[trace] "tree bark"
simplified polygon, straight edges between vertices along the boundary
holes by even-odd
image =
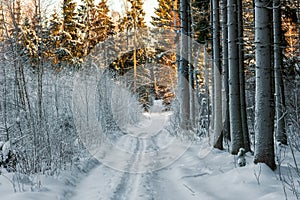
[[[287,144],[287,138],[285,126],[285,119],[284,115],[285,103],[284,96],[285,98],[284,91],[284,85],[282,75],[282,51],[281,47],[280,47],[282,43],[281,26],[281,13],[280,0],[274,0],[273,3],[273,24],[274,46],[274,65],[275,71],[274,69],[275,91],[275,100],[276,122],[276,128],[275,132],[276,136],[276,140],[282,143],[283,144]]]
[[[222,116],[223,120],[222,119],[223,125],[223,136],[226,141],[230,141],[230,134],[229,113],[229,91],[228,76],[229,78],[228,71],[228,38],[227,17],[227,0],[222,0],[221,2],[222,22],[222,106],[223,112],[222,110],[223,118]]]
[[[219,8],[220,10],[219,4],[219,0],[213,0],[213,6],[212,4],[213,12],[213,53],[214,67],[213,65],[214,71],[214,107],[214,147],[219,149],[223,149],[222,125],[222,90],[221,73],[220,52],[220,35]]]
[[[239,69],[240,89],[240,93],[241,113],[242,125],[242,129],[244,140],[244,148],[246,152],[251,151],[248,127],[247,118],[246,106],[245,85],[245,74],[244,68],[245,70],[244,63],[244,44],[243,23],[243,15],[242,4],[242,0],[237,0],[237,4],[238,10],[237,8],[238,18],[238,43],[239,51],[238,49],[239,55]]]
[[[179,73],[178,78],[179,76],[179,91],[180,95],[181,123],[181,128],[184,129],[188,130],[191,128],[190,121],[190,116],[189,85],[189,68],[188,59],[189,55],[188,42],[188,38],[187,36],[189,28],[188,27],[188,14],[187,12],[188,0],[181,0],[180,3],[180,9],[181,39],[180,60]]]
[[[272,78],[271,55],[271,13],[269,8],[266,7],[273,5],[268,5],[270,1],[266,0],[255,0],[255,47],[256,69],[256,86],[255,119],[255,144],[254,163],[263,163],[267,164],[270,168],[274,170],[276,168],[274,150],[274,140],[273,136],[274,126],[274,106],[272,90]]]
[[[239,60],[238,31],[238,27],[237,22],[238,24],[237,7],[237,0],[228,0],[228,48],[229,73],[229,105],[230,121],[231,143],[231,150],[230,150],[232,154],[237,154],[240,148],[244,147],[244,142],[242,124],[241,112],[240,91],[239,67]]]

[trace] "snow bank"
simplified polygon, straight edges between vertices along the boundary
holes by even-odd
[[[0,175],[0,189],[1,199],[6,200],[66,200],[70,199],[74,195],[74,191],[77,185],[81,180],[85,176],[94,168],[100,163],[95,159],[86,159],[88,160],[83,160],[74,166],[71,171],[66,171],[62,173],[57,177],[53,177],[44,175],[34,175],[28,176],[23,174],[15,173],[4,173]]]

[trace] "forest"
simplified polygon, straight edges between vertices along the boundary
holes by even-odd
[[[300,199],[300,0],[154,0],[154,13],[144,6],[145,0],[62,0],[56,3],[45,0],[0,0],[0,193],[7,193],[4,199],[36,199],[22,194],[34,192],[48,193],[43,199],[54,199],[51,192],[46,192],[48,178],[63,179],[66,186],[84,190],[81,198],[69,189],[56,196],[57,199],[241,199],[233,196],[206,196],[191,182],[179,182],[194,176],[196,184],[207,179],[208,186],[205,194],[215,186],[223,191],[225,186],[216,186],[212,174],[231,179],[229,174],[251,174],[256,185],[263,185],[262,177],[273,180],[274,188],[262,187],[261,195],[248,197],[259,199]],[[97,185],[103,196],[90,197],[86,187],[79,187],[84,176],[89,177],[97,171],[100,182],[86,180],[86,185]],[[182,186],[187,193],[171,196],[175,182]],[[177,172],[185,165],[189,173]],[[183,176],[179,181],[174,178],[176,172]],[[158,186],[169,180],[165,190]],[[115,4],[120,4],[122,10],[113,10]],[[151,14],[151,20],[146,21],[145,14]],[[106,181],[106,173],[113,178]],[[152,179],[162,180],[156,185]],[[283,192],[272,194],[272,189]],[[247,191],[257,191],[254,186]],[[107,184],[115,188],[109,191]],[[190,175],[196,169],[197,175]],[[164,171],[170,166],[169,172]]]

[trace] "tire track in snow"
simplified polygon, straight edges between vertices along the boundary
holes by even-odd
[[[123,172],[122,176],[119,183],[116,188],[114,192],[112,193],[114,194],[112,198],[110,199],[115,200],[120,200],[125,198],[124,195],[127,189],[127,185],[130,174],[129,172]],[[136,147],[132,156],[128,162],[129,165],[128,166],[126,170],[127,171],[129,171],[131,167],[132,164],[129,163],[133,163],[136,158],[137,160],[137,157],[135,156],[138,151],[139,146],[140,144],[139,140],[137,140]]]
[[[114,194],[111,200],[135,199],[153,199],[153,190],[150,184],[149,177],[150,173],[129,173],[132,171],[136,171],[138,172],[141,167],[141,163],[143,163],[145,152],[146,154],[147,148],[148,140],[140,137],[148,133],[142,133],[136,138],[137,140],[136,147],[134,152],[130,160],[130,164],[127,169],[128,172],[124,172],[121,179],[114,192]],[[154,144],[152,137],[151,138],[151,143]]]

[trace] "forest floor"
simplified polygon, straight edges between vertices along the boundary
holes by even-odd
[[[148,120],[138,126],[127,127],[126,131],[131,134],[122,135],[116,142],[120,149],[131,151],[130,156],[126,157],[116,153],[117,149],[106,151],[105,155],[116,161],[120,160],[121,164],[107,161],[103,162],[92,162],[87,169],[69,173],[61,174],[59,178],[39,176],[38,185],[33,185],[31,180],[27,182],[25,177],[16,181],[14,173],[3,173],[0,177],[0,198],[6,200],[52,200],[56,199],[67,200],[169,200],[241,200],[280,200],[285,199],[282,183],[279,179],[278,170],[274,172],[264,165],[253,165],[253,157],[250,153],[246,155],[247,166],[239,168],[236,163],[236,156],[231,155],[225,150],[223,151],[212,149],[207,138],[187,146],[173,145],[177,150],[175,154],[165,152],[150,157],[148,153],[162,147],[159,142],[171,140],[167,137],[161,136],[155,139],[142,139],[150,138],[158,131],[157,127],[162,127],[166,121],[167,113],[154,113],[147,116]],[[291,192],[287,190],[288,199],[297,199]],[[283,166],[281,172],[288,169]],[[140,139],[135,141],[132,136]],[[153,127],[148,123],[158,125]],[[13,191],[14,186],[18,192]]]

